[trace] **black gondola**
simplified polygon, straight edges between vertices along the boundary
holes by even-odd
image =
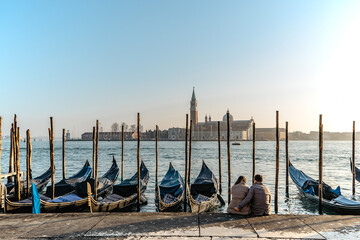
[[[90,177],[92,170],[88,161],[89,160],[87,160],[81,170],[77,173],[69,178],[61,180],[61,181],[55,184],[55,197],[57,197],[65,195],[70,193],[75,192],[76,186],[78,184],[85,181]],[[49,187],[47,187],[45,195],[48,197],[52,197],[52,189],[50,185]]]
[[[76,191],[73,193],[66,194],[62,196],[52,199],[44,195],[40,194],[40,204],[41,212],[76,212],[85,210],[88,206],[89,200],[87,193],[87,181],[83,181],[76,186]],[[117,163],[113,157],[113,162],[110,168],[103,176],[98,179],[98,192],[99,196],[105,194],[109,191],[111,191],[111,189],[116,180],[119,173],[119,169]],[[31,198],[16,202],[12,201],[7,198],[6,201],[6,211],[12,213],[26,213],[31,212],[32,208],[32,203]],[[85,189],[81,188],[84,184]]]
[[[33,183],[36,185],[38,192],[42,192],[50,180],[51,176],[51,168],[50,168],[41,175],[33,179],[31,179],[30,184]],[[14,192],[14,188],[15,184],[16,183],[13,182],[5,184],[7,192],[8,193],[10,198],[15,194]],[[22,186],[22,189],[27,189],[26,182],[23,181],[21,182]]]
[[[176,171],[170,162],[169,167],[167,172],[162,180],[159,185],[155,187],[155,202],[158,210],[162,212],[168,212],[181,211],[185,194],[184,193],[184,183],[182,178],[177,170]]]
[[[207,166],[203,160],[201,170],[199,174],[190,188],[190,193],[189,200],[191,212],[195,213],[199,213],[209,211],[219,206],[218,197],[217,193],[218,191],[217,179],[211,170]]]
[[[358,169],[355,165],[355,179],[360,182],[360,169]],[[350,158],[350,166],[351,172],[353,170],[352,167],[352,161]]]
[[[112,188],[118,177],[120,170],[114,157],[113,155],[112,165],[109,169],[102,177],[98,178],[97,191],[97,193],[98,197],[105,198],[112,192]],[[78,196],[85,197],[87,196],[87,183],[90,183],[92,191],[94,188],[95,179],[91,177],[85,181],[77,184],[76,187],[76,193]]]
[[[355,201],[345,198],[342,194],[341,196],[340,187],[334,190],[330,186],[323,182],[323,207],[331,211],[336,212],[343,214],[360,214],[360,202]],[[290,162],[289,171],[290,176],[295,184],[299,190],[300,194],[307,199],[312,200],[316,205],[319,201],[318,192],[318,181],[317,181],[310,177],[300,170],[296,169]]]
[[[137,173],[135,173],[130,179],[126,179],[121,183],[113,186],[113,193],[108,196],[102,200],[97,201],[91,196],[91,205],[92,211],[98,212],[125,211],[132,210],[133,207],[136,206],[138,197],[137,190]],[[143,194],[146,189],[149,178],[149,172],[145,165],[143,161],[141,161],[140,170],[140,180],[141,204],[146,204],[147,200]]]

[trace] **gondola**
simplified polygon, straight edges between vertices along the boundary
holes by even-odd
[[[78,184],[74,193],[65,194],[65,195],[52,199],[44,195],[40,194],[40,206],[41,212],[77,212],[85,210],[88,206],[89,200],[87,193],[87,184],[91,182],[85,181]],[[98,195],[103,196],[108,193],[113,185],[117,179],[119,173],[119,169],[117,163],[113,157],[113,162],[110,168],[103,176],[98,179]],[[6,212],[13,213],[24,213],[31,212],[32,203],[31,198],[25,199],[21,201],[14,202],[6,198]],[[81,186],[84,185],[85,189]],[[92,188],[94,187],[92,184]]]
[[[129,179],[125,180],[119,184],[113,186],[113,193],[107,197],[101,200],[96,201],[93,197],[90,197],[91,201],[91,207],[92,211],[97,212],[103,212],[124,211],[128,211],[132,210],[132,208],[136,206],[138,197],[137,190],[137,172]],[[140,204],[145,204],[147,201],[143,194],[146,189],[149,178],[149,172],[145,165],[143,161],[141,161],[140,170],[140,184],[141,200]]]
[[[191,212],[195,213],[199,213],[209,211],[219,206],[218,197],[217,193],[218,191],[217,179],[211,170],[207,166],[203,160],[201,170],[194,182],[190,187],[190,192],[189,201]]]
[[[323,182],[323,198],[322,202],[324,208],[330,211],[335,212],[342,214],[360,214],[360,202],[354,201],[346,198],[341,194],[340,187],[336,189],[332,189],[330,186]],[[290,176],[297,187],[300,193],[304,198],[309,199],[317,203],[318,203],[319,199],[318,194],[318,182],[313,179],[300,170],[296,169],[290,162],[289,168],[289,172]]]
[[[63,196],[67,194],[75,192],[76,186],[78,184],[82,182],[84,182],[90,177],[92,170],[88,161],[89,160],[87,160],[81,170],[77,173],[69,178],[61,180],[61,181],[55,184],[55,192],[54,196],[56,197]],[[47,187],[45,195],[48,197],[52,197],[52,189],[50,185],[49,187]]]
[[[46,186],[50,180],[51,176],[51,168],[50,168],[41,175],[33,179],[31,179],[30,184],[33,183],[36,185],[38,192],[41,192]],[[5,184],[7,192],[10,195],[7,197],[10,197],[10,199],[13,194],[14,196],[14,188],[15,184],[16,183],[13,182]],[[27,187],[25,182],[23,181],[21,182],[22,186],[22,190],[23,188],[25,190]]]
[[[360,182],[360,169],[358,169],[355,165],[355,179]],[[350,157],[350,166],[351,172],[353,170],[352,167],[352,160]]]
[[[112,188],[118,177],[120,170],[114,157],[113,155],[112,165],[109,169],[102,177],[98,178],[97,183],[97,193],[98,197],[105,198],[112,192]],[[87,183],[90,183],[91,187],[91,189],[94,189],[94,185],[95,181],[91,176],[88,180],[77,184],[76,187],[76,193],[78,196],[85,197],[87,196]]]
[[[158,211],[163,212],[172,212],[179,211],[182,209],[184,198],[184,183],[182,178],[177,170],[176,171],[170,162],[169,167],[167,172],[162,180],[159,185],[156,186],[155,191],[155,201]]]

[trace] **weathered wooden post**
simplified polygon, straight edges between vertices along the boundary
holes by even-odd
[[[16,153],[17,171],[17,192],[16,190],[17,199],[20,200],[21,198],[21,185],[20,168],[20,129],[21,128],[17,127],[16,136]]]
[[[122,142],[122,146],[121,151],[122,149],[121,156],[121,182],[123,181],[124,167],[124,124],[122,124],[122,138],[121,136]]]
[[[276,172],[275,189],[275,197],[274,201],[275,207],[275,212],[277,215],[278,211],[278,190],[279,172],[279,144],[280,146],[279,139],[279,111],[276,111]]]
[[[32,153],[31,144],[31,137],[29,128],[26,132],[27,142],[27,148],[26,165],[27,169],[26,170],[26,194],[28,198],[30,195],[30,190],[31,172],[31,157]]]
[[[137,211],[140,212],[141,192],[141,186],[140,177],[141,179],[140,170],[140,113],[137,113],[137,194],[138,192],[137,201]]]
[[[356,176],[355,167],[355,121],[353,121],[353,127],[352,144],[352,176],[353,174],[352,183],[352,194],[355,195],[355,180]]]
[[[29,178],[30,180],[34,179],[32,177],[32,148],[31,137],[31,133],[29,129]],[[30,181],[30,185],[31,187],[31,183]]]
[[[318,206],[319,214],[321,214],[323,213],[322,206],[323,188],[322,184],[323,160],[323,128],[322,119],[322,115],[320,115],[319,120],[319,183],[318,190],[319,202]]]
[[[155,140],[156,156],[156,174],[155,172],[156,180],[155,178],[156,182],[156,188],[158,184],[158,125],[156,125]]]
[[[289,160],[288,143],[288,123],[286,120],[286,145],[285,143],[286,147],[286,196],[290,195],[289,194]]]
[[[191,178],[191,160],[192,144],[192,124],[193,124],[192,120],[190,120],[190,124],[189,137],[189,155],[188,159],[189,163],[188,168],[188,184],[190,184]]]
[[[220,121],[218,121],[218,152],[219,168],[219,192],[221,196],[222,193],[222,179],[221,162],[221,128]]]
[[[188,114],[186,114],[186,124],[185,141],[185,178],[184,185],[185,183],[184,189],[185,193],[184,202],[184,212],[188,211],[187,210],[187,187],[188,183],[187,183],[188,165],[188,140],[187,142],[188,136]]]
[[[50,117],[50,125],[49,132],[50,148],[50,152],[51,170],[51,179],[52,195],[52,199],[56,198],[55,197],[55,181],[54,176],[55,172],[54,157],[54,147],[53,140],[54,142],[53,124],[53,117]]]
[[[252,153],[253,160],[253,164],[252,179],[252,184],[254,184],[255,173],[256,169],[255,153],[256,134],[256,126],[254,121],[253,124],[253,140],[252,138],[253,142],[253,155]]]
[[[228,164],[228,204],[230,204],[231,200],[231,163],[230,146],[230,114],[228,110],[227,112],[227,146]]]
[[[95,167],[94,172],[95,170],[94,193],[94,197],[96,201],[97,199],[97,193],[98,181],[97,183],[98,177],[98,158],[99,140],[99,122],[100,121],[96,120],[96,141],[95,158]]]
[[[92,174],[94,178],[95,176],[95,162],[96,146],[96,128],[94,125],[93,130],[93,149],[92,164],[93,170]]]
[[[65,175],[66,170],[65,165],[65,140],[66,142],[65,135],[65,129],[63,129],[62,134],[62,171],[63,179],[67,178],[66,177],[66,173]]]
[[[9,161],[9,173],[12,173],[13,172],[14,160],[14,152],[13,135],[13,130],[14,126],[15,125],[11,124],[10,135],[10,144]],[[8,179],[8,183],[12,182],[13,180],[12,176],[9,176]]]
[[[17,126],[17,116],[15,113],[14,118],[13,138],[14,152],[14,167],[16,172],[15,183],[15,193],[17,200],[20,200],[21,196],[21,184],[20,173],[19,154],[19,129]]]

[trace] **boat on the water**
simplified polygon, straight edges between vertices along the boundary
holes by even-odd
[[[131,211],[136,205],[138,201],[137,185],[138,177],[137,171],[131,178],[123,181],[119,184],[113,186],[113,190],[112,194],[101,200],[96,200],[92,197],[90,197],[92,211],[97,212],[102,212],[125,211]],[[147,200],[144,195],[149,179],[149,172],[145,165],[143,161],[141,161],[140,170],[140,196],[141,200],[140,204],[146,204]]]
[[[54,196],[57,197],[63,196],[70,193],[74,193],[76,188],[76,185],[82,182],[84,182],[90,177],[92,170],[88,161],[87,159],[84,165],[80,171],[69,178],[61,180],[61,181],[55,184],[55,192]],[[48,186],[45,194],[48,198],[52,197],[52,187]]]
[[[30,184],[34,183],[38,191],[39,192],[43,191],[46,186],[50,180],[51,176],[51,168],[49,168],[49,169],[39,176],[35,178],[31,179]],[[15,193],[15,187],[14,189],[15,184],[14,182],[10,182],[10,183],[5,184],[8,195],[9,199],[10,198],[14,197]],[[27,187],[25,181],[21,181],[23,192],[26,192]]]
[[[172,212],[181,211],[183,206],[184,196],[185,196],[184,191],[184,182],[181,176],[177,170],[176,171],[170,162],[169,167],[167,172],[161,181],[159,185],[155,186],[155,203],[158,211],[163,212]]]
[[[359,183],[360,181],[360,169],[358,169],[355,165],[355,178]],[[350,167],[351,171],[353,171],[352,166],[352,162],[353,164],[351,157],[350,159]]]
[[[106,198],[112,191],[113,186],[117,180],[120,170],[114,157],[113,155],[112,165],[111,166],[108,170],[103,176],[98,178],[97,183],[97,196],[102,198]],[[87,197],[88,193],[87,192],[87,183],[89,183],[93,193],[94,191],[94,186],[95,180],[92,176],[86,180],[86,181],[78,183],[76,187],[75,191],[77,195],[83,197]]]
[[[214,209],[219,206],[218,197],[218,185],[217,180],[215,176],[212,171],[208,167],[203,160],[201,170],[195,181],[191,184],[190,188],[190,192],[189,201],[191,212],[195,213],[199,213],[209,211]]]
[[[360,214],[360,202],[345,198],[342,194],[341,196],[340,186],[333,190],[330,186],[323,182],[323,200],[322,198],[323,207],[328,210],[342,214]],[[318,182],[306,174],[302,171],[297,169],[290,163],[289,168],[289,172],[290,176],[295,184],[299,190],[300,194],[305,198],[314,201],[314,203],[318,203],[319,199],[318,194]]]
[[[54,212],[77,212],[86,210],[88,206],[89,202],[89,198],[87,194],[87,186],[84,191],[82,184],[86,186],[91,183],[85,181],[77,185],[75,191],[52,199],[43,194],[39,194],[40,198],[40,206],[41,212],[45,212],[49,213]],[[108,171],[104,175],[98,179],[98,185],[97,189],[98,193],[98,196],[108,193],[111,189],[116,180],[119,173],[119,169],[114,158],[112,165]],[[32,209],[32,197],[19,201],[12,201],[6,197],[6,212],[13,213],[31,213]],[[84,168],[87,164],[83,168],[80,172],[84,170]]]

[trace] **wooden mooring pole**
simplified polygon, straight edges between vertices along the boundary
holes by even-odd
[[[230,147],[230,114],[228,110],[227,112],[227,148],[228,166],[228,204],[230,204],[231,200],[231,164]]]
[[[254,184],[254,181],[256,169],[255,151],[256,143],[256,125],[254,121],[253,123],[253,155],[252,153],[253,160],[253,164],[252,179],[252,184]]]
[[[277,215],[278,211],[278,191],[279,173],[279,144],[280,146],[279,139],[279,111],[276,111],[276,170],[275,187],[275,197],[274,201],[275,207],[275,212]]]
[[[51,184],[52,194],[51,196],[53,200],[55,197],[55,181],[54,176],[55,172],[54,157],[54,147],[53,140],[54,136],[53,129],[53,117],[50,117],[50,122],[49,135],[50,149],[51,173]]]
[[[140,208],[141,194],[141,190],[140,177],[141,179],[140,170],[140,113],[137,113],[137,194],[138,192],[137,201],[137,211],[140,212]]]
[[[188,114],[186,114],[186,124],[185,141],[185,178],[184,185],[185,183],[184,189],[185,193],[184,202],[184,212],[188,211],[187,210],[187,187],[188,183],[187,183],[188,165],[188,132]]]
[[[156,184],[156,188],[158,184],[158,125],[156,125],[155,140],[156,157],[156,171],[155,175],[156,179],[155,180]]]
[[[322,184],[323,162],[323,128],[322,119],[322,115],[320,115],[319,118],[319,178],[318,195],[319,199],[318,208],[319,214],[322,214],[323,212],[322,206],[323,188]]]
[[[21,200],[21,185],[20,168],[20,129],[21,128],[17,127],[16,136],[16,154],[17,172],[17,192],[16,190],[17,199]]]
[[[221,128],[220,121],[218,121],[218,154],[219,170],[219,192],[221,196],[222,193],[222,179],[221,162]]]
[[[120,144],[122,144],[121,153],[121,182],[123,181],[124,169],[124,124],[122,124],[122,134],[121,132],[122,136],[121,134],[122,143]]]
[[[62,134],[62,171],[63,179],[67,178],[66,177],[65,171],[66,173],[65,164],[65,140],[66,142],[65,135],[65,129],[63,129]]]
[[[94,197],[96,201],[97,199],[97,195],[98,181],[98,158],[99,152],[98,154],[99,144],[99,122],[100,121],[96,120],[96,139],[95,156],[95,165],[94,172],[95,170],[94,183]]]
[[[96,127],[93,127],[93,136],[92,134],[93,138],[92,137],[93,144],[93,148],[92,163],[93,172],[92,173],[93,177],[95,177],[95,163],[96,147]]]
[[[289,194],[289,160],[288,143],[288,123],[286,120],[286,141],[285,145],[286,151],[286,196],[290,195]]]
[[[189,136],[189,155],[188,159],[189,163],[188,168],[188,184],[190,184],[191,178],[191,163],[192,147],[192,131],[193,131],[192,127],[193,123],[191,119],[190,121],[190,125]]]
[[[15,113],[14,118],[14,130],[13,134],[14,154],[14,167],[16,172],[15,185],[15,194],[18,201],[20,200],[21,196],[21,184],[20,173],[19,154],[19,131],[20,131],[18,127],[17,126],[17,116]]]
[[[26,164],[26,196],[29,197],[30,195],[30,191],[31,173],[31,159],[32,153],[31,140],[31,136],[29,128],[26,132],[27,141],[27,147]]]
[[[353,126],[352,143],[352,176],[353,174],[352,181],[352,194],[355,195],[355,180],[356,176],[355,167],[355,121],[353,121]]]
[[[13,130],[14,126],[12,123],[10,131],[10,143],[9,160],[9,173],[12,173],[13,172],[14,160],[14,153],[13,136]],[[13,179],[10,175],[10,177],[8,177],[7,182],[9,183],[13,181]]]

